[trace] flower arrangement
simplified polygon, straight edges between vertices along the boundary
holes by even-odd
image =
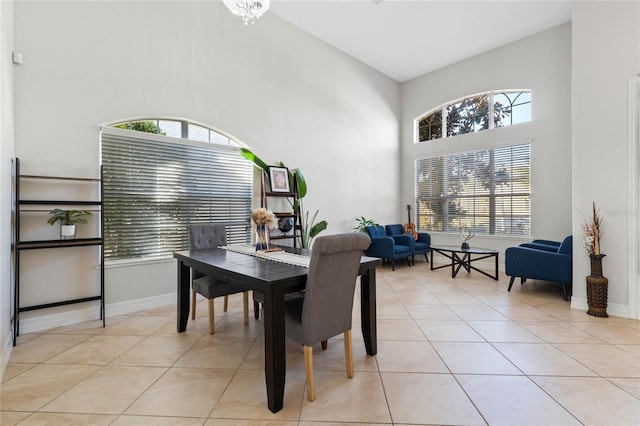
[[[271,229],[275,228],[277,224],[276,218],[273,212],[265,208],[258,208],[252,212],[251,216],[254,223],[258,226],[266,226]]]
[[[600,249],[601,228],[603,221],[599,211],[596,207],[595,202],[593,202],[592,216],[586,219],[585,223],[583,224],[584,238],[584,246],[589,255],[594,255],[598,256],[601,254]]]

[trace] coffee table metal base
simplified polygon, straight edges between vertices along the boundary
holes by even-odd
[[[462,267],[469,273],[474,270],[486,276],[495,280],[499,280],[498,269],[498,259],[499,251],[488,249],[462,249],[459,247],[437,247],[431,246],[431,256],[430,269],[433,270],[444,268],[451,267],[452,278],[455,278]],[[495,274],[492,275],[473,266],[471,263],[492,257],[495,259]],[[451,260],[450,264],[434,267],[433,255],[435,251]],[[472,257],[472,255],[478,255],[478,257]]]

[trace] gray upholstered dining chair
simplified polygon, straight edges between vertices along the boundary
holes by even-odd
[[[228,296],[232,294],[243,292],[244,323],[248,324],[248,292],[247,290],[217,279],[213,276],[207,275],[197,270],[193,270],[191,279],[192,289],[192,320],[195,319],[196,311],[196,301],[197,293],[208,299],[209,329],[210,334],[214,334],[215,330],[214,311],[213,298],[224,296],[224,312],[227,312],[228,306]],[[224,224],[207,223],[202,224],[192,224],[188,225],[189,244],[191,250],[213,248],[226,244],[226,228]]]
[[[357,232],[318,237],[313,244],[305,292],[301,297],[285,300],[285,314],[286,334],[292,339],[303,346],[308,397],[309,401],[315,401],[315,393],[313,373],[313,351],[312,346],[334,336],[344,333],[345,358],[348,378],[353,377],[352,340],[351,336],[352,312],[356,280],[362,253],[370,244],[370,239],[366,234]]]

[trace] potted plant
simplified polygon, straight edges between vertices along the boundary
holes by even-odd
[[[80,210],[66,210],[57,208],[49,212],[50,216],[47,223],[53,226],[56,222],[60,224],[60,239],[75,239],[76,231],[76,224],[87,224],[85,217],[91,215],[91,212]]]
[[[602,234],[602,225],[603,221],[594,201],[591,217],[588,218],[583,225],[584,237],[584,246],[590,258],[590,275],[586,277],[588,310],[587,314],[598,317],[608,317],[606,310],[607,306],[608,290],[608,279],[602,275],[602,261],[605,255],[601,253],[600,239]]]
[[[362,217],[354,219],[356,220],[356,226],[353,228],[355,232],[356,231],[365,233],[366,231],[366,227],[371,226],[380,226],[375,221],[371,219],[366,219],[364,216]]]

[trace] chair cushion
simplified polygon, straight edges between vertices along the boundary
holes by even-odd
[[[214,278],[210,276],[203,276],[192,281],[192,289],[208,299],[246,291],[248,290]]]
[[[394,248],[394,253],[398,254],[401,253],[410,253],[411,251],[411,247],[403,245],[400,245],[396,244]]]
[[[430,249],[430,244],[422,242],[417,241],[414,243],[414,247],[416,252],[427,251]]]
[[[371,239],[387,237],[387,235],[384,227],[382,226],[368,226],[370,227],[366,227],[367,232],[369,236]]]
[[[392,225],[387,225],[385,226],[386,232],[388,236],[398,235],[402,235],[406,233],[405,232],[403,225],[399,224],[390,224]]]

